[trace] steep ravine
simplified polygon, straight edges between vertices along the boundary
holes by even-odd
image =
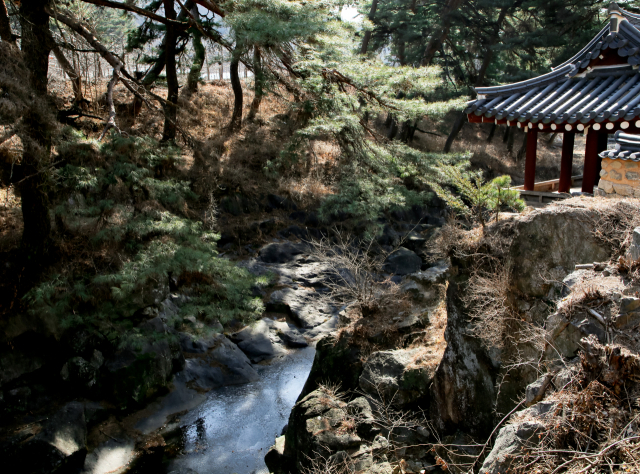
[[[565,367],[580,365],[580,350],[595,346],[595,360],[608,350],[597,345],[609,341],[597,317],[585,310],[572,315],[559,308],[579,279],[574,271],[577,264],[592,264],[596,269],[590,277],[593,285],[608,284],[603,279],[619,272],[616,266],[604,264],[613,254],[607,241],[595,237],[594,227],[609,215],[629,211],[611,203],[609,209],[596,209],[578,201],[504,218],[501,222],[491,225],[480,239],[477,234],[460,234],[450,261],[404,277],[402,286],[418,311],[392,319],[395,327],[384,330],[401,336],[385,339],[377,318],[355,314],[341,319],[341,330],[320,340],[310,376],[290,416],[287,431],[276,440],[265,459],[272,473],[327,472],[333,469],[382,474],[427,472],[461,461],[440,445],[468,447],[456,449],[469,458],[479,455],[476,471],[489,451],[479,449],[507,412],[534,405],[524,416],[519,412],[512,417],[538,416],[548,411],[548,405],[535,405],[545,393],[539,389],[545,381],[531,364],[511,366],[516,356],[529,356],[560,377],[568,377],[556,371],[561,356]],[[475,325],[463,300],[471,277],[478,268],[472,260],[479,256],[505,267],[509,277],[503,293],[510,306],[544,333],[545,351],[525,340],[516,346],[486,346],[474,331]],[[545,423],[539,422],[533,432],[525,425],[506,425],[485,465],[493,474],[506,473],[509,465],[501,464],[500,449],[511,454]],[[621,328],[640,322],[640,316],[635,316],[640,300],[626,297],[638,290],[621,275],[609,290],[612,296],[598,295],[605,302],[627,301],[629,316],[604,313],[608,324]],[[598,372],[585,366],[584,371]],[[401,418],[396,410],[406,413]]]

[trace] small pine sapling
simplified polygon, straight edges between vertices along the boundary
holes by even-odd
[[[465,169],[468,165],[464,164],[461,165],[442,165],[438,167],[440,182],[430,182],[431,186],[438,196],[444,200],[460,215],[466,216],[480,223],[484,231],[486,223],[486,215],[492,211],[496,211],[496,220],[498,220],[500,209],[504,207],[510,208],[520,211],[524,210],[525,204],[518,196],[518,192],[509,188],[511,181],[509,176],[500,176],[487,183],[484,179],[481,171],[473,171]],[[443,186],[449,186],[454,188],[458,191],[459,195],[454,194]]]
[[[510,188],[511,182],[511,177],[507,175],[503,175],[495,178],[490,182],[491,186],[492,197],[494,202],[494,209],[496,213],[496,221],[498,221],[500,209],[504,207],[513,209],[519,212],[522,212],[526,206],[523,200],[520,199],[518,191]]]

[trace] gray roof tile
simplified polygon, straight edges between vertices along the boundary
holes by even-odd
[[[607,150],[600,153],[600,157],[605,158],[627,160],[636,161],[640,161],[640,135],[627,134],[620,131],[617,131],[614,135],[616,143],[615,149]]]

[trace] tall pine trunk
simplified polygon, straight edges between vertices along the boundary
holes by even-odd
[[[165,37],[166,67],[167,86],[168,90],[167,95],[167,102],[164,106],[165,120],[162,141],[174,141],[176,137],[177,104],[179,89],[176,66],[176,44],[177,38],[175,25],[167,24]],[[176,20],[176,15],[174,4],[174,0],[164,0],[165,17],[168,19]]]
[[[366,54],[367,52],[372,33],[373,32],[369,30],[365,32],[362,44],[360,54]],[[373,0],[369,15],[368,14],[369,21],[373,21],[377,8],[378,0]]]
[[[236,49],[232,55],[230,66],[230,79],[234,95],[234,107],[231,120],[227,128],[228,128],[229,133],[234,133],[241,129],[242,121],[243,93],[238,71],[239,65],[239,51]]]
[[[254,75],[254,96],[247,119],[252,122],[258,112],[264,93],[264,72],[262,68],[260,51],[258,47],[254,47],[253,61]]]
[[[427,66],[431,63],[436,52],[440,50],[449,33],[451,25],[451,14],[461,6],[463,0],[447,0],[441,13],[439,26],[432,34],[426,47],[421,63],[422,66]]]
[[[202,34],[198,28],[194,27],[192,30],[192,42],[194,50],[194,59],[187,78],[187,84],[185,90],[186,95],[191,95],[197,91],[201,72],[205,61],[205,54],[206,54],[204,46],[202,42]]]
[[[46,252],[51,232],[51,225],[48,211],[49,203],[46,191],[46,176],[43,170],[49,158],[51,147],[51,137],[48,131],[48,125],[40,110],[29,110],[23,118],[26,132],[22,139],[24,148],[22,160],[23,179],[19,185],[22,201],[23,227],[22,245],[30,259],[42,255]],[[31,73],[31,83],[39,99],[44,102],[47,95],[47,81],[50,46],[48,39],[49,32],[49,17],[45,11],[46,2],[41,0],[23,0],[20,6],[20,17],[22,30],[21,45],[25,63]]]
[[[142,86],[143,86],[147,89],[154,84],[166,66],[166,35],[159,47],[159,52],[155,62],[151,68],[147,72],[140,82]],[[184,6],[177,18],[180,21],[185,21],[188,15],[188,11],[192,9],[195,4],[193,0],[187,0],[184,4]],[[133,103],[133,114],[134,118],[140,113],[143,103],[141,99],[136,96]]]

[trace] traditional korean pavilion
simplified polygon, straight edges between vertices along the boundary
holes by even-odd
[[[517,83],[492,87],[476,88],[477,99],[469,102],[466,111],[470,122],[504,124],[524,129],[527,134],[524,190],[533,192],[535,181],[537,138],[539,132],[552,132],[563,133],[563,140],[559,187],[558,192],[570,192],[575,133],[585,133],[586,139],[582,191],[592,194],[601,170],[600,153],[606,150],[608,134],[622,131],[626,134],[640,134],[640,16],[624,10],[614,3],[609,6],[610,21],[582,50],[569,60],[541,76]]]

